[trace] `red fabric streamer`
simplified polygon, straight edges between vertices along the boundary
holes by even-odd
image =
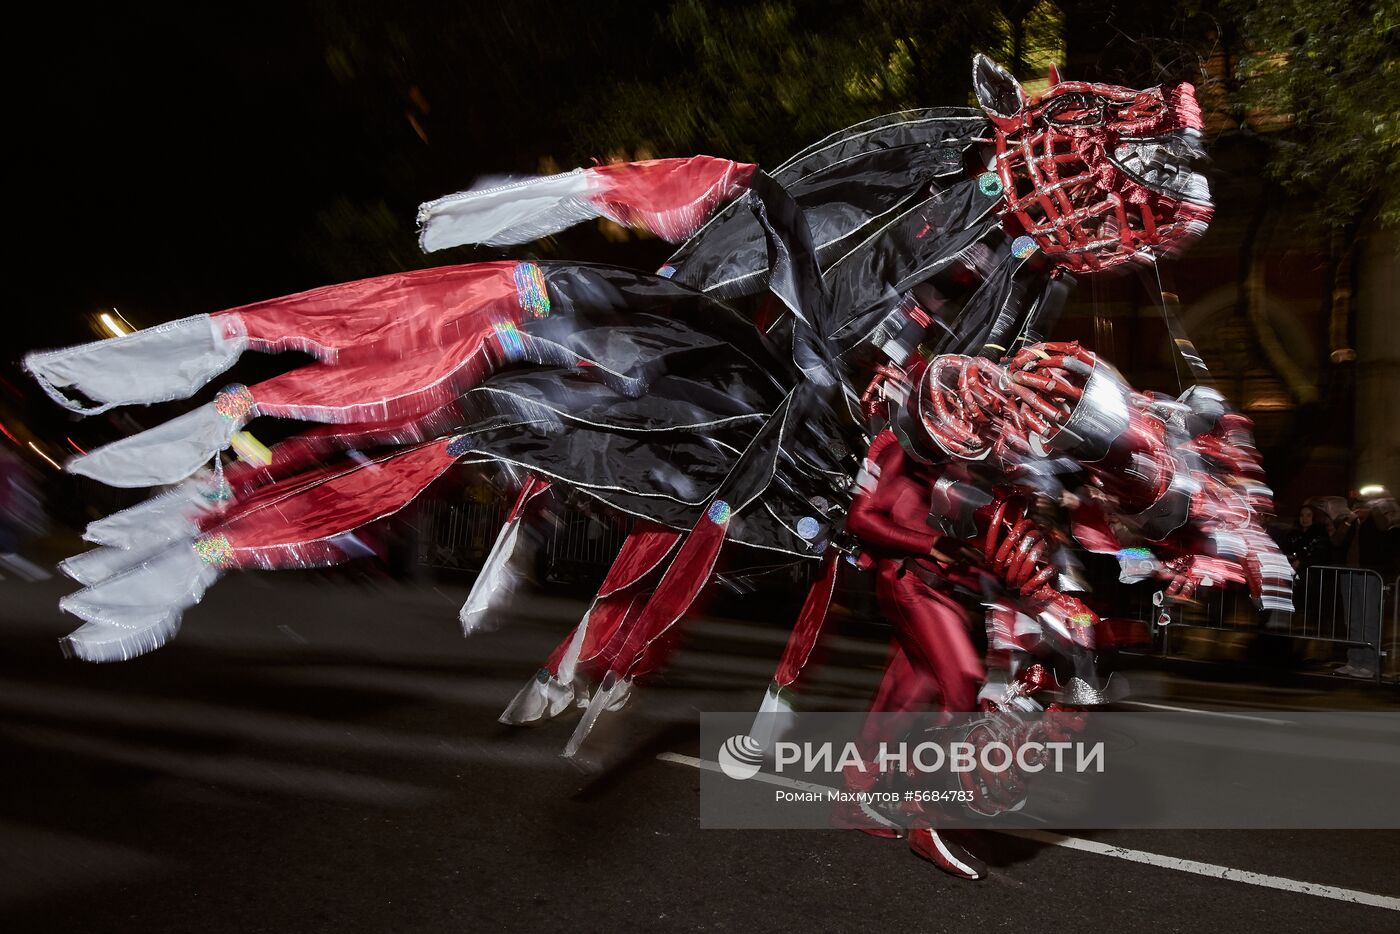
[[[316,462],[327,454],[352,448],[417,443],[443,435],[457,425],[460,419],[456,405],[450,402],[425,416],[413,415],[377,422],[322,425],[275,444],[269,450],[272,459],[266,464],[241,460],[225,467],[225,479],[235,497],[241,500],[256,489],[290,476]]]
[[[458,459],[448,452],[449,439],[443,439],[398,452],[384,459],[339,469],[327,468],[309,478],[295,477],[267,489],[253,503],[241,508],[237,514],[210,531],[227,539],[233,566],[262,568],[333,563],[349,556],[335,538],[401,510]]]
[[[602,189],[590,198],[603,214],[621,224],[642,227],[669,241],[680,241],[695,232],[712,214],[717,206],[732,199],[747,190],[757,166],[708,156],[688,157],[603,165],[590,170],[590,174],[603,183]]]
[[[333,423],[366,422],[378,424],[423,416],[444,405],[485,377],[503,355],[497,331],[514,334],[522,313],[515,262],[495,262],[409,272],[325,288],[218,313],[227,333],[246,333],[251,345],[263,350],[301,349],[320,357],[319,363],[292,371],[251,387],[258,414]]]
[[[246,335],[250,348],[270,353],[291,349],[307,352],[326,362],[334,362],[342,352],[376,345],[375,356],[385,349],[409,349],[448,342],[460,338],[464,314],[470,321],[476,308],[515,296],[514,261],[500,261],[417,270],[324,287],[222,311],[213,315],[228,337]]]

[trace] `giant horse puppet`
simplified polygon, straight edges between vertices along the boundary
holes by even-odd
[[[511,555],[540,498],[563,491],[630,518],[632,530],[582,620],[507,708],[502,720],[520,723],[587,708],[567,750],[572,755],[599,715],[624,703],[634,681],[662,662],[668,638],[714,573],[716,563],[820,562],[819,572],[762,706],[780,709],[819,636],[841,559],[880,569],[899,644],[880,703],[973,705],[983,667],[947,629],[965,616],[947,597],[960,574],[997,582],[992,648],[1017,657],[981,690],[983,704],[1027,687],[1030,655],[1091,649],[1098,625],[1034,499],[1074,485],[1080,491],[1071,529],[1085,548],[1130,556],[1135,573],[1158,576],[1171,597],[1236,582],[1267,606],[1288,605],[1289,569],[1259,525],[1271,505],[1246,422],[1204,383],[1176,399],[1131,390],[1108,363],[1076,345],[1043,343],[1075,277],[1158,260],[1197,238],[1212,215],[1206,183],[1191,167],[1200,152],[1200,114],[1189,84],[1143,90],[1058,80],[1036,101],[1003,69],[978,55],[973,76],[982,110],[943,108],[884,115],[826,137],[772,170],[704,156],[612,165],[465,191],[421,207],[422,247],[523,244],[589,218],[604,217],[683,243],[658,273],[567,262],[500,261],[425,269],[324,288],[177,321],[115,339],[27,356],[26,367],[58,404],[78,413],[189,397],[247,351],[305,350],[315,362],[253,386],[232,385],[185,415],[72,460],[68,470],[120,487],[173,486],[141,504],[90,524],[84,537],[98,546],[63,565],[85,587],[60,603],[85,623],[63,641],[73,655],[96,662],[129,658],[163,645],[210,585],[229,570],[333,564],[359,552],[354,530],[401,510],[454,463],[504,465],[520,491],[460,619],[468,633],[479,627],[510,578]],[[260,414],[316,423],[258,460],[222,463],[234,434]],[[1095,699],[1091,673],[1082,668],[1073,700]]]

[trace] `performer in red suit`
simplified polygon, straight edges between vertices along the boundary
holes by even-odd
[[[893,740],[900,721],[889,715],[919,711],[937,701],[944,711],[975,711],[978,690],[984,680],[984,668],[970,636],[971,615],[953,591],[956,585],[977,586],[961,558],[961,543],[938,533],[929,523],[931,492],[944,466],[920,464],[904,453],[892,432],[884,431],[875,439],[867,460],[871,480],[853,500],[845,527],[860,540],[875,564],[877,597],[883,614],[895,629],[891,656],[859,742],[865,761],[873,762],[880,742]],[[925,826],[914,828],[909,835],[911,850],[953,874],[974,880],[986,874],[984,864],[945,834]],[[877,836],[898,837],[896,829],[880,825],[879,816],[857,806],[841,816],[842,821]],[[879,769],[847,770],[847,785],[854,790],[870,791],[880,776]]]
[[[966,711],[975,709],[977,691],[984,678],[983,667],[968,635],[969,614],[949,592],[956,583],[976,584],[964,570],[960,575],[959,542],[945,539],[929,525],[930,493],[943,468],[937,465],[920,465],[904,453],[891,432],[884,432],[873,443],[871,460],[880,473],[874,486],[854,497],[847,520],[847,530],[861,541],[875,561],[878,599],[883,613],[894,627],[897,644],[914,670],[927,677],[944,710]],[[879,692],[887,710],[902,711],[927,691],[911,692],[886,683]]]

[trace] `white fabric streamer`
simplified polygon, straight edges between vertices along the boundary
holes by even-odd
[[[63,349],[26,354],[23,365],[54,401],[70,411],[91,415],[120,405],[159,402],[186,398],[232,365],[246,348],[246,336],[225,337],[220,323],[208,315],[197,315],[126,335]],[[74,398],[64,390],[77,390],[93,404]]]
[[[183,611],[198,602],[222,572],[201,559],[191,546],[181,543],[154,555],[131,569],[62,599],[59,608],[84,620],[86,624],[65,638],[64,648],[85,661],[102,662],[125,660],[159,648],[178,630]]]
[[[517,694],[498,719],[500,723],[511,725],[524,725],[539,722],[556,717],[573,705],[579,693],[577,686],[550,676],[548,669],[542,669]],[[585,689],[578,706],[586,706],[587,693]]]
[[[508,184],[456,193],[422,204],[418,214],[421,249],[428,252],[466,244],[509,245],[531,242],[587,220],[603,216],[603,212],[589,199],[600,183],[587,170],[579,169],[568,173],[526,179]]]
[[[627,678],[618,679],[611,671],[605,678],[602,685],[589,702],[584,714],[561,755],[565,758],[573,758],[594,727],[603,712],[620,710],[630,700],[632,681]]]
[[[459,613],[459,619],[465,636],[487,628],[491,606],[495,600],[512,592],[519,580],[519,574],[512,565],[512,558],[519,535],[521,522],[516,518],[507,523],[501,530],[485,563]]]
[[[74,458],[65,466],[69,472],[93,478],[111,486],[133,488],[172,484],[184,479],[210,460],[214,454],[226,449],[245,420],[226,417],[217,410],[214,403],[209,403],[163,424],[96,449],[88,454]]]
[[[776,682],[771,681],[748,735],[766,749],[770,749],[794,725],[795,717],[793,708]]]
[[[86,541],[115,548],[137,550],[150,553],[155,547],[194,538],[199,532],[196,520],[201,513],[218,508],[220,504],[211,498],[215,488],[207,478],[192,478],[169,491],[161,493],[131,507],[90,523],[82,535]]]
[[[182,614],[153,611],[149,613],[132,612],[120,622],[87,623],[64,638],[61,643],[66,654],[94,663],[124,661],[153,651],[168,642],[178,632]]]
[[[63,573],[83,585],[90,586],[132,569],[166,548],[168,543],[148,542],[142,548],[130,549],[102,546],[63,560],[57,565]]]

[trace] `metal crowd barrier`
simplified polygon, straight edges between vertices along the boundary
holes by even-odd
[[[549,532],[544,572],[546,580],[558,583],[577,583],[601,578],[620,550],[628,530],[621,525],[604,521],[582,510],[565,506],[559,513]]]
[[[1400,673],[1400,574],[1397,574],[1390,587],[1391,609],[1390,628],[1389,637],[1382,640],[1386,647],[1386,655],[1383,657],[1389,660],[1390,675]],[[1381,664],[1378,668],[1385,666]]]
[[[418,514],[418,562],[425,567],[470,572],[481,571],[506,517],[511,503],[503,501],[486,502],[425,499]],[[626,528],[602,521],[575,507],[564,503],[553,517],[545,540],[542,571],[547,582],[572,583],[600,579],[620,549],[627,532]]]
[[[1180,628],[1259,633],[1296,639],[1371,648],[1376,652],[1375,679],[1381,681],[1389,660],[1396,658],[1396,641],[1400,636],[1400,577],[1388,588],[1376,571],[1336,566],[1314,566],[1295,586],[1295,611],[1266,613],[1257,610],[1248,594],[1239,588],[1209,589],[1199,593],[1197,603],[1145,609],[1157,620],[1151,631],[1162,633],[1162,655],[1170,654],[1171,629]],[[419,513],[418,560],[424,566],[470,572],[482,569],[510,505],[500,501],[489,502],[426,500]],[[626,527],[603,521],[578,507],[565,504],[559,510],[547,536],[542,571],[547,582],[578,583],[599,579],[618,552],[627,533]],[[1390,598],[1389,626],[1384,625],[1386,596]]]
[[[493,502],[453,501],[427,498],[420,507],[418,529],[418,560],[421,565],[448,570],[479,571],[485,563],[509,508],[509,503]]]
[[[1400,577],[1394,587],[1386,587],[1380,573],[1367,569],[1336,566],[1314,566],[1295,584],[1294,613],[1258,611],[1247,593],[1237,588],[1213,589],[1198,594],[1198,603],[1169,606],[1160,611],[1154,631],[1163,632],[1163,654],[1170,653],[1170,630],[1175,627],[1233,632],[1255,632],[1301,640],[1371,648],[1376,654],[1374,677],[1377,682],[1381,680],[1395,640],[1400,616]],[[1384,638],[1384,610],[1387,593],[1391,595],[1390,638]]]

